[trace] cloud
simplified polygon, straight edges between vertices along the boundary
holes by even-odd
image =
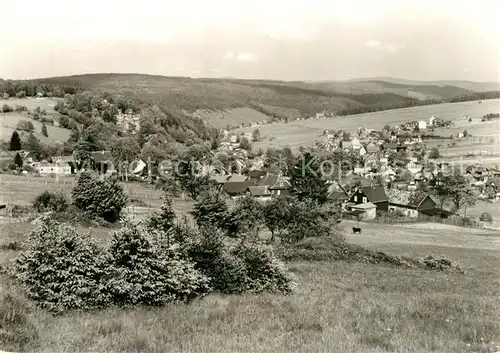
[[[256,61],[260,58],[254,53],[248,52],[239,52],[237,53],[233,51],[229,51],[225,53],[224,57],[225,59],[237,61],[242,62],[247,62]]]

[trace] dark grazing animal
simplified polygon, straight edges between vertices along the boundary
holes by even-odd
[[[353,229],[353,234],[359,233],[361,236],[361,230],[363,229],[356,227],[351,228]]]

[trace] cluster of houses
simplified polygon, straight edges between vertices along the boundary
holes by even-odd
[[[140,114],[134,114],[133,110],[129,109],[124,113],[120,110],[116,117],[116,125],[124,131],[122,132],[135,134],[139,130],[140,126]]]

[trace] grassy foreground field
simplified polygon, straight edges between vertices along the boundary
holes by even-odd
[[[446,256],[463,265],[467,270],[465,275],[344,262],[294,262],[286,265],[296,274],[298,287],[296,293],[286,296],[277,295],[209,296],[188,305],[169,305],[163,308],[109,309],[101,312],[71,313],[56,317],[34,307],[4,278],[0,287],[0,316],[14,307],[20,325],[24,325],[25,350],[40,352],[84,351],[105,352],[421,352],[496,352],[495,346],[500,345],[500,305],[498,299],[500,292],[500,234],[482,231],[458,232],[455,227],[424,228],[361,225],[369,231],[361,236],[348,236],[348,240],[374,249],[419,257],[430,254]],[[3,225],[0,249],[5,249],[8,243],[22,238],[32,224]],[[0,250],[0,258],[3,264],[18,253],[13,250]],[[9,293],[16,299],[8,306],[4,296]],[[12,350],[20,347],[0,346],[4,350]],[[347,234],[351,223],[343,225]],[[106,236],[104,231],[99,231],[98,237]],[[7,328],[0,326],[0,340],[2,332]]]

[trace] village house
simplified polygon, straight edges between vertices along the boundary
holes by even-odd
[[[485,184],[488,180],[489,174],[489,170],[486,168],[480,165],[476,164],[477,165],[471,165],[466,168],[466,174],[467,174],[471,175],[474,179],[476,183]]]
[[[410,218],[417,218],[420,214],[431,215],[435,215],[437,206],[434,200],[425,192],[418,192],[404,191],[395,189],[386,190],[389,198],[389,211],[392,212],[398,211]]]
[[[355,138],[352,138],[350,142],[351,142],[351,145],[352,149],[357,150],[359,150],[362,146],[360,141],[357,137],[353,137]]]
[[[378,210],[387,211],[388,209],[389,199],[385,192],[384,186],[378,185],[372,185],[358,188],[350,197],[348,202],[346,205],[347,208],[352,208],[353,206],[365,203],[371,203],[375,205]]]
[[[255,182],[249,181],[236,181],[230,182],[228,181],[222,184],[222,190],[232,199],[237,199],[243,197],[247,194],[248,187],[251,186],[255,186]]]
[[[347,207],[348,209],[347,215],[355,216],[360,220],[368,220],[375,219],[376,217],[377,206],[371,202],[368,202],[364,203],[351,205]]]
[[[418,126],[419,130],[425,130],[427,127],[427,122],[425,120],[421,120],[418,122]]]
[[[269,190],[267,185],[259,186],[260,185],[256,185],[254,186],[248,186],[247,191],[247,195],[248,195],[254,198],[259,201],[263,202],[270,201],[272,198],[272,192]]]
[[[423,165],[413,160],[408,160],[408,161],[405,166],[409,171],[411,173],[414,175],[422,170],[423,166]]]
[[[333,204],[337,207],[342,210],[345,208],[345,205],[349,199],[349,196],[346,191],[341,188],[333,185],[329,187],[328,192],[328,198],[332,204]]]
[[[372,141],[365,145],[365,149],[367,154],[371,154],[376,153],[380,151],[380,146],[376,144],[376,143]]]
[[[69,165],[71,169],[71,174],[74,174],[76,169],[76,166],[72,155],[68,156],[54,156],[49,159],[49,162],[54,163],[60,163],[64,164],[65,163]]]
[[[352,148],[352,142],[350,141],[345,141],[345,140],[341,142],[341,148],[345,151],[347,151]]]
[[[434,125],[436,118],[434,115],[430,117],[429,120],[429,125],[432,126]]]
[[[267,173],[265,177],[261,178],[257,183],[257,185],[262,186],[267,186],[268,190],[271,192],[272,196],[284,196],[289,195],[289,189],[292,187],[287,177],[280,175],[271,174]]]
[[[67,163],[63,161],[59,161],[55,163],[51,163],[45,162],[35,163],[34,166],[35,170],[41,175],[59,175],[57,176],[71,175],[71,166]]]

